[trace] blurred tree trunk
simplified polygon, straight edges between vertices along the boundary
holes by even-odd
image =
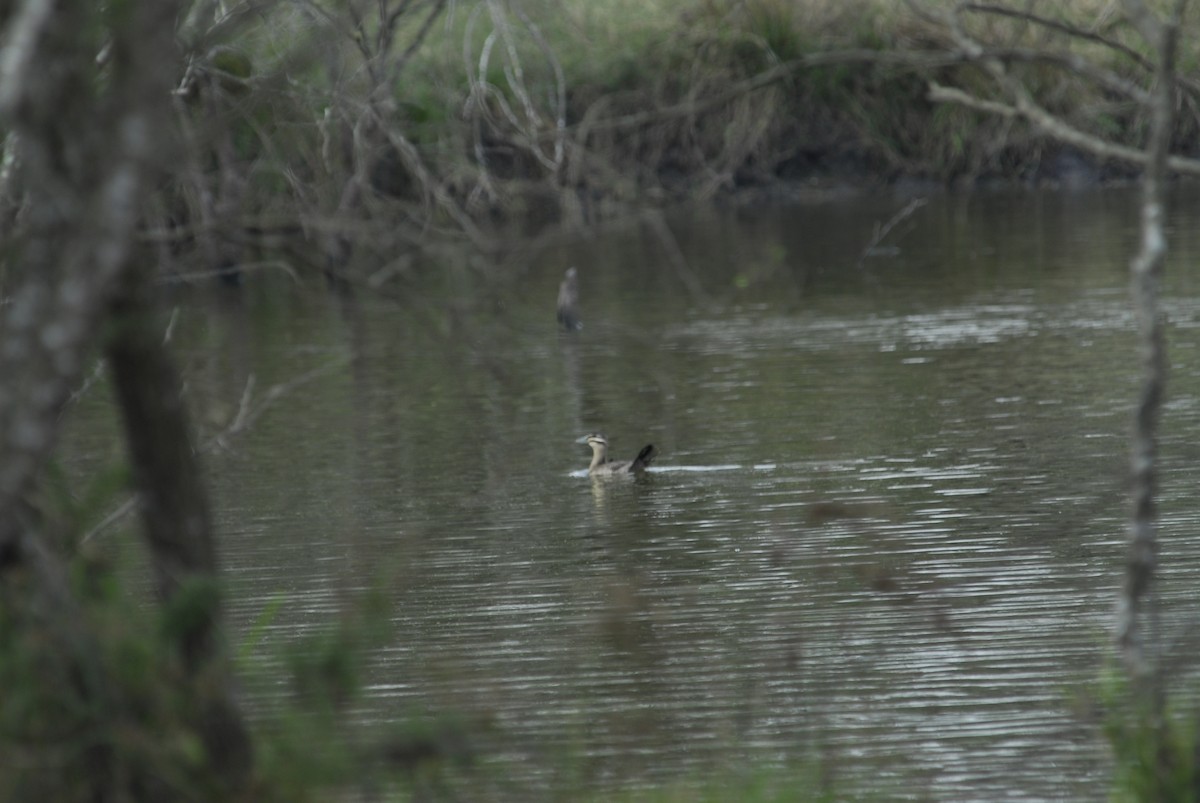
[[[952,56],[978,66],[987,83],[955,88],[929,81],[929,98],[935,102],[951,103],[1010,118],[1026,120],[1042,134],[1107,159],[1120,159],[1143,165],[1140,250],[1131,263],[1132,300],[1139,323],[1140,366],[1143,377],[1136,411],[1132,450],[1133,508],[1129,528],[1129,549],[1114,636],[1120,658],[1134,680],[1155,682],[1157,652],[1153,588],[1157,548],[1155,499],[1157,475],[1157,427],[1166,385],[1165,338],[1159,295],[1166,252],[1164,184],[1171,170],[1197,172],[1198,162],[1171,156],[1170,149],[1179,94],[1175,63],[1179,28],[1188,0],[1172,0],[1149,7],[1144,0],[1122,0],[1123,19],[1112,29],[1121,33],[1137,32],[1145,46],[1136,50],[1112,33],[1098,37],[1085,21],[1073,21],[1065,5],[1063,17],[1038,15],[1030,3],[970,3],[938,4],[907,0],[908,5],[922,18],[940,26],[953,46]],[[1079,57],[1064,62],[1065,68],[1135,102],[1148,120],[1148,139],[1137,148],[1077,129],[1047,110],[1029,81],[1023,80],[1006,42],[987,40],[989,27],[976,23],[980,20],[1014,20],[1029,29],[1048,31],[1069,40],[1102,46],[1137,63],[1137,84]]]
[[[1165,208],[1164,185],[1176,103],[1175,66],[1178,27],[1187,0],[1177,0],[1171,17],[1163,21],[1139,0],[1125,0],[1126,13],[1158,60],[1151,109],[1151,124],[1146,148],[1147,164],[1142,179],[1141,246],[1131,265],[1131,292],[1138,321],[1142,383],[1136,410],[1132,447],[1133,510],[1130,523],[1127,563],[1114,636],[1122,659],[1134,679],[1145,680],[1153,674],[1158,648],[1152,589],[1157,557],[1156,506],[1158,421],[1165,392],[1167,365],[1164,325],[1159,298],[1167,245],[1164,227]],[[1150,691],[1156,716],[1161,716],[1162,691],[1156,682]]]
[[[214,552],[205,495],[179,396],[181,389],[159,335],[153,329],[147,274],[138,269],[133,242],[144,193],[172,156],[170,96],[179,61],[173,30],[182,9],[180,0],[108,4],[85,0],[22,0],[0,12],[0,118],[17,164],[9,190],[20,206],[3,228],[14,231],[5,260],[0,360],[0,512],[0,636],[8,646],[20,643],[21,632],[61,634],[40,656],[59,665],[47,669],[68,679],[98,718],[110,709],[103,668],[72,590],[64,557],[50,548],[32,500],[59,434],[61,409],[104,333],[144,513],[145,532],[179,659],[192,688],[193,726],[207,749],[206,765],[223,800],[239,798],[249,776],[249,739],[229,693],[229,674],[219,635]],[[101,750],[86,765],[87,800],[161,799],[162,789],[119,789]],[[56,759],[41,759],[34,766],[55,766]]]
[[[168,606],[167,630],[177,645],[183,665],[197,692],[195,699],[198,731],[214,768],[233,792],[248,779],[251,766],[251,743],[235,706],[222,636],[215,547],[206,492],[196,452],[192,445],[180,382],[155,317],[149,277],[135,267],[128,270],[112,306],[113,324],[106,348],[125,431],[142,518],[158,593]]]
[[[1165,330],[1160,294],[1167,249],[1164,192],[1177,98],[1175,74],[1179,25],[1188,0],[1175,0],[1170,16],[1163,20],[1140,0],[1124,0],[1127,15],[1157,59],[1154,88],[1150,98],[1151,123],[1145,147],[1147,158],[1142,180],[1141,245],[1131,264],[1131,294],[1137,319],[1142,380],[1135,415],[1131,454],[1132,504],[1125,574],[1116,617],[1115,639],[1119,654],[1133,683],[1134,696],[1154,745],[1152,766],[1146,767],[1154,799],[1176,799],[1180,793],[1195,798],[1200,778],[1196,762],[1200,760],[1200,743],[1192,748],[1190,756],[1173,756],[1171,729],[1167,721],[1167,696],[1162,634],[1159,625],[1154,587],[1158,550],[1157,523],[1158,427],[1166,386],[1168,368]],[[1191,760],[1190,782],[1181,790],[1175,780],[1179,759]]]

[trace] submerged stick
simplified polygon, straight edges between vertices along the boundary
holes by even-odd
[[[865,259],[876,251],[882,242],[897,225],[927,203],[927,198],[920,197],[913,199],[901,210],[881,226],[877,223],[872,237],[864,248],[856,264],[861,268]]]

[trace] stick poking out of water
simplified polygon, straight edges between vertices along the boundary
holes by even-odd
[[[876,223],[874,234],[862,252],[856,264],[860,269],[867,257],[878,254],[882,242],[897,225],[927,203],[927,198],[919,197],[912,200],[882,226]]]
[[[579,316],[578,304],[579,300],[578,281],[578,273],[576,267],[569,267],[560,285],[557,298],[557,320],[567,331],[572,332],[582,329],[583,324]]]

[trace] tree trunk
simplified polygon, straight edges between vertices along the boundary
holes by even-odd
[[[197,724],[217,777],[233,792],[248,779],[251,762],[251,743],[231,695],[232,682],[221,634],[221,610],[216,573],[216,555],[207,498],[198,457],[192,445],[178,377],[155,320],[150,288],[141,271],[132,267],[113,305],[114,326],[106,348],[129,449],[134,480],[159,595],[167,607],[168,632],[178,646],[183,664],[196,689],[199,720]]]
[[[1175,108],[1175,58],[1179,21],[1186,1],[1177,0],[1173,17],[1164,23],[1139,0],[1126,0],[1127,14],[1158,58],[1151,112],[1152,123],[1146,148],[1148,162],[1142,178],[1141,246],[1131,265],[1131,294],[1139,325],[1139,346],[1143,378],[1136,411],[1132,441],[1132,483],[1133,511],[1130,519],[1127,564],[1114,635],[1121,658],[1135,680],[1148,679],[1153,673],[1157,650],[1152,585],[1156,569],[1157,545],[1155,498],[1157,479],[1157,427],[1165,391],[1167,367],[1165,336],[1159,297],[1166,252],[1164,183]],[[1154,710],[1161,708],[1161,690],[1154,690]]]
[[[169,162],[172,126],[170,96],[180,61],[174,35],[182,0],[104,4],[89,0],[16,0],[0,10],[0,121],[15,168],[20,207],[17,235],[7,241],[0,369],[0,645],[25,662],[17,667],[35,688],[2,689],[0,701],[21,700],[31,705],[23,721],[41,740],[12,747],[33,751],[17,781],[34,785],[16,799],[46,799],[37,789],[73,790],[89,801],[158,799],[155,792],[121,786],[135,780],[112,772],[106,756],[122,706],[142,710],[116,698],[87,615],[75,596],[64,559],[53,551],[34,503],[44,467],[58,441],[62,408],[112,313],[124,316],[108,346],[136,475],[144,499],[146,532],[170,629],[190,685],[193,723],[205,746],[220,799],[243,798],[250,760],[247,734],[230,696],[230,674],[220,645],[214,552],[199,468],[189,446],[177,380],[150,318],[147,283],[133,268],[133,244],[145,190]],[[82,726],[72,733],[43,732],[64,719]]]

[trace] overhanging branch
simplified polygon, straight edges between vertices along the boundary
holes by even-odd
[[[1114,159],[1144,166],[1149,163],[1150,157],[1146,151],[1113,143],[1074,128],[1027,99],[1018,99],[1016,103],[1008,103],[976,97],[959,89],[940,85],[930,81],[928,97],[932,102],[952,103],[997,116],[1025,119],[1051,137],[1106,159]],[[1173,172],[1190,175],[1200,175],[1200,160],[1177,156],[1169,156],[1166,160],[1167,168]]]

